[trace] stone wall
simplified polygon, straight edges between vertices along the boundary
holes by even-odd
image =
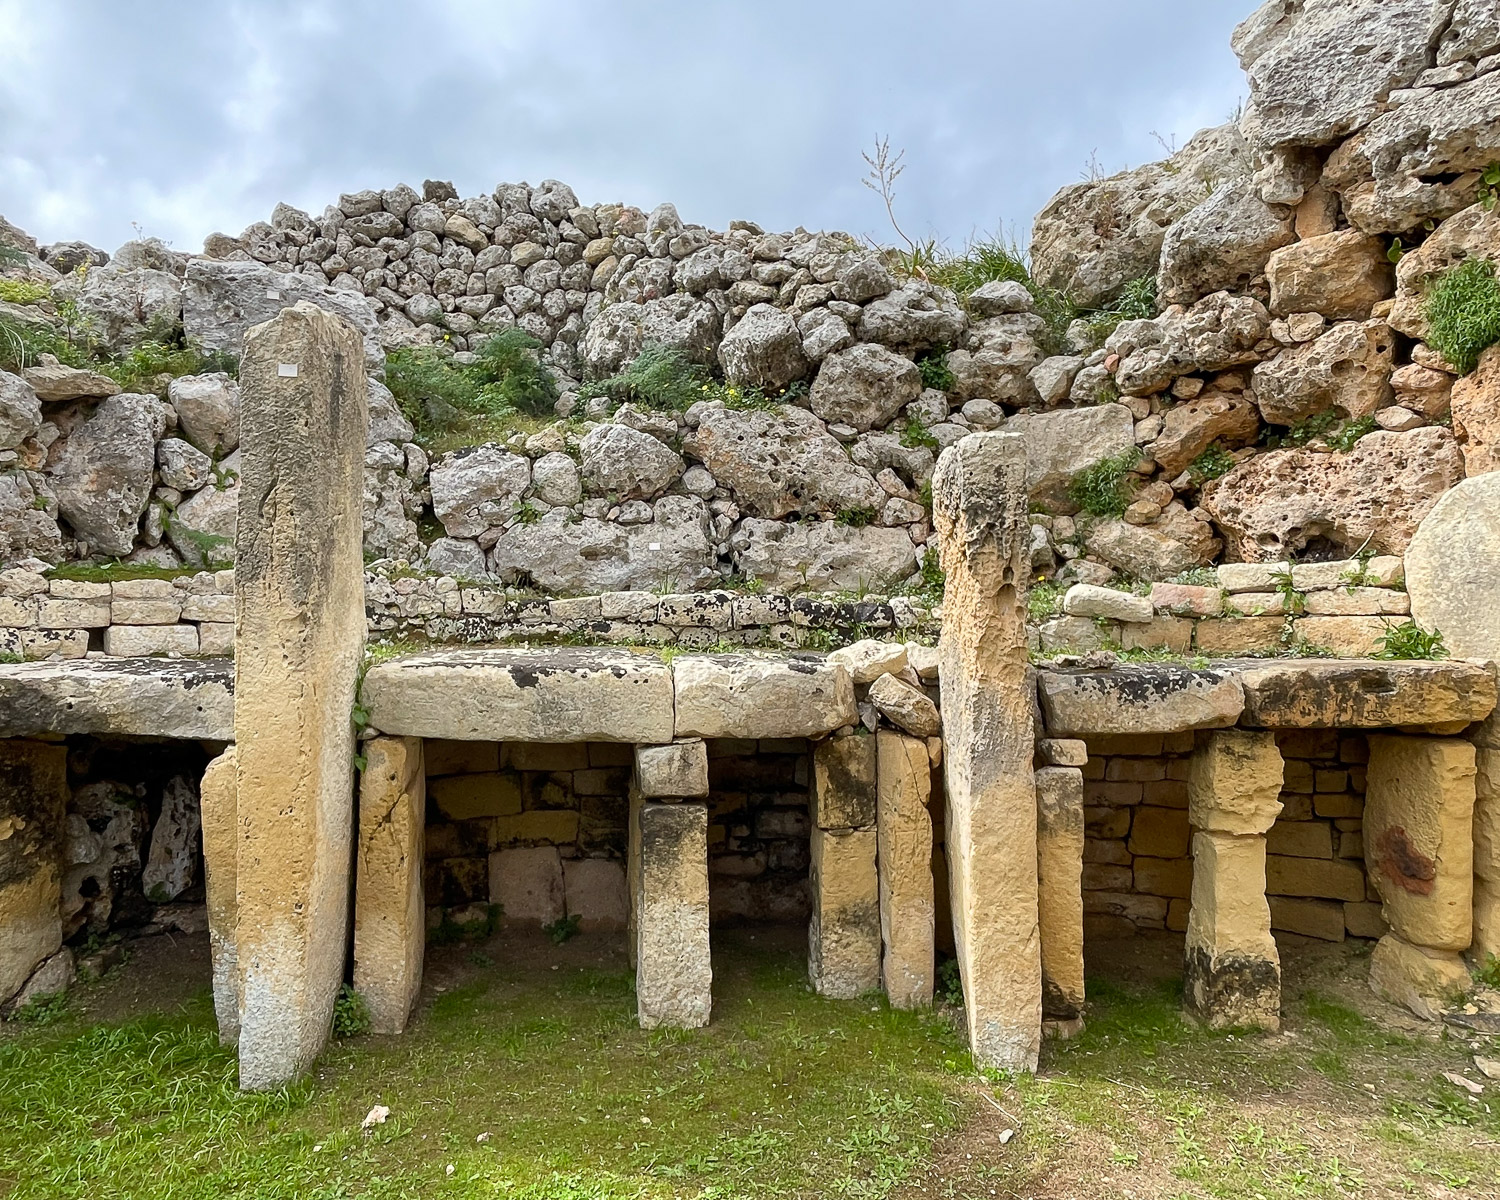
[[[1143,930],[1186,931],[1192,876],[1187,778],[1196,737],[1190,732],[1161,735],[1091,737],[1085,775],[1086,833],[1083,882],[1086,932],[1089,937],[1129,936]],[[1333,941],[1349,937],[1380,938],[1386,931],[1377,894],[1366,878],[1362,829],[1368,743],[1361,732],[1326,730],[1288,730],[1277,734],[1276,745],[1286,761],[1280,813],[1267,834],[1267,889],[1273,930]]]

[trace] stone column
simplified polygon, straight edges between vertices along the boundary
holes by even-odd
[[[1082,875],[1084,840],[1083,771],[1074,767],[1049,766],[1036,769],[1039,920],[1041,939],[1042,1001],[1043,1015],[1053,1033],[1069,1036],[1080,1030],[1085,993],[1084,981]]]
[[[1476,789],[1473,828],[1474,882],[1473,909],[1473,936],[1469,953],[1471,961],[1476,967],[1483,967],[1492,955],[1500,959],[1500,720],[1492,716],[1479,726],[1474,738],[1476,754]]]
[[[0,741],[0,1005],[12,999],[39,966],[61,948],[61,858],[67,796],[66,749],[62,744],[17,739]]]
[[[892,1007],[904,1009],[930,1006],[933,996],[935,967],[932,856],[932,823],[928,808],[931,791],[931,765],[926,741],[883,728],[877,734],[877,838],[880,928],[883,943],[882,982]]]
[[[634,796],[631,801],[632,899],[638,1019],[642,1028],[697,1028],[708,1024],[711,1010],[711,968],[707,855],[707,804],[700,802],[663,803]]]
[[[373,1033],[401,1034],[420,991],[425,940],[425,905],[423,884],[426,802],[422,738],[378,737],[363,743],[366,764],[360,779],[353,954],[353,987],[366,1003]]]
[[[1460,953],[1469,949],[1474,928],[1476,747],[1462,739],[1372,734],[1370,741],[1363,829],[1367,874],[1382,900],[1382,914],[1391,931],[1378,944],[1371,960],[1371,985],[1378,993],[1431,1019],[1439,1017],[1450,993],[1467,989],[1470,979]]]
[[[232,744],[208,764],[200,783],[200,809],[204,864],[205,895],[210,944],[213,998],[221,1045],[236,1045],[239,1038],[239,976],[235,954],[236,894],[236,849],[237,841],[235,748]]]
[[[815,743],[812,749],[811,825],[810,838],[812,913],[809,925],[809,978],[818,994],[848,1000],[881,986],[881,923],[877,863],[877,739],[861,733],[834,737]]]
[[[245,1089],[274,1088],[308,1068],[327,1042],[336,998],[345,975],[352,859],[355,741],[350,717],[365,632],[361,517],[367,414],[361,337],[338,318],[302,301],[247,333],[241,369],[241,470],[236,573],[236,953],[241,978],[240,1083]]]
[[[1037,876],[1037,809],[1032,767],[1034,748],[1034,681],[1029,673],[1023,602],[1028,566],[1029,527],[1026,447],[1021,435],[991,432],[969,435],[942,453],[933,478],[934,517],[946,579],[943,628],[939,648],[946,795],[945,837],[956,949],[964,991],[971,1051],[980,1068],[1035,1070],[1041,1041],[1041,968]]]
[[[1184,999],[1188,1014],[1211,1028],[1257,1027],[1273,1031],[1279,1027],[1281,973],[1266,894],[1266,834],[1280,812],[1284,764],[1272,732],[1232,729],[1203,734],[1189,767],[1189,820],[1192,827],[1193,874],[1186,944]]]

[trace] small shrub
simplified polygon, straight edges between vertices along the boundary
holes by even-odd
[[[342,1038],[362,1035],[369,1032],[371,1025],[371,1018],[365,1001],[350,985],[344,984],[335,1002],[333,1021],[333,1033],[335,1037]]]
[[[511,328],[502,331],[484,341],[476,350],[477,360],[467,369],[481,385],[473,401],[476,411],[487,413],[522,412],[535,416],[552,416],[558,393],[554,377],[541,363],[537,354],[543,343],[521,329]]]
[[[1169,581],[1176,584],[1209,587],[1219,587],[1219,581],[1217,571],[1213,567],[1199,566],[1180,572]]]
[[[924,552],[920,567],[923,592],[936,599],[942,599],[946,584],[946,575],[941,565],[940,556],[935,548],[929,547]]]
[[[1146,275],[1131,280],[1125,284],[1119,296],[1106,308],[1087,315],[1091,334],[1101,342],[1111,334],[1120,323],[1126,320],[1149,319],[1156,317],[1159,310],[1156,288],[1156,276]]]
[[[558,394],[555,380],[536,355],[542,344],[523,330],[512,328],[499,332],[478,346],[474,363],[457,364],[451,355],[434,346],[394,350],[386,359],[386,383],[406,416],[424,437],[497,421],[520,412],[535,417],[550,417]]]
[[[1493,953],[1488,953],[1484,963],[1473,972],[1474,977],[1477,983],[1491,989],[1500,990],[1500,958]]]
[[[1020,282],[1031,293],[1037,314],[1044,320],[1045,328],[1039,342],[1047,354],[1061,353],[1065,345],[1067,326],[1078,315],[1075,307],[1063,292],[1037,283],[1032,277],[1025,254],[1014,243],[992,237],[971,241],[961,254],[946,253],[940,248],[932,248],[922,270],[914,272],[952,290],[963,300],[985,283],[996,281]]]
[[[1338,415],[1332,410],[1325,410],[1287,428],[1284,433],[1277,434],[1269,432],[1269,427],[1264,439],[1264,443],[1268,448],[1299,447],[1326,434],[1338,424]]]
[[[1216,442],[1201,453],[1188,467],[1189,475],[1193,482],[1198,485],[1223,476],[1235,466],[1236,462],[1232,455]]]
[[[570,914],[543,926],[543,930],[555,944],[561,945],[570,940],[580,932],[581,914]]]
[[[1377,429],[1377,424],[1373,416],[1365,416],[1345,423],[1335,434],[1327,438],[1328,444],[1335,450],[1346,453],[1353,449],[1358,440]]]
[[[515,514],[516,523],[520,525],[534,525],[540,522],[542,515],[541,511],[529,501],[524,501],[518,507]]]
[[[38,1026],[53,1025],[64,1018],[68,1006],[69,998],[66,992],[58,992],[34,998],[11,1014],[10,1020]]]
[[[161,378],[222,372],[235,375],[238,369],[238,358],[225,352],[204,350],[186,341],[178,331],[158,331],[158,336],[143,341],[122,355],[97,363],[97,370],[118,382],[125,391],[148,392],[157,387]]]
[[[1443,636],[1439,630],[1425,631],[1411,619],[1402,624],[1388,627],[1379,639],[1379,647],[1374,656],[1379,659],[1430,660],[1446,658],[1450,655],[1443,641]]]
[[[1105,459],[1075,474],[1069,485],[1068,494],[1073,503],[1083,511],[1096,516],[1119,517],[1131,502],[1138,482],[1132,470],[1139,458],[1139,449],[1132,447],[1122,453]]]
[[[1444,273],[1426,289],[1425,314],[1429,327],[1428,344],[1463,375],[1474,371],[1482,352],[1500,339],[1500,282],[1496,278],[1494,264],[1484,259],[1470,259]]]
[[[946,392],[952,391],[956,384],[956,378],[947,363],[946,350],[937,350],[919,357],[916,362],[922,381],[923,387]]]
[[[21,305],[34,305],[48,298],[50,292],[46,286],[26,279],[16,279],[0,278],[0,301]]]
[[[937,449],[939,444],[937,440],[920,420],[914,417],[908,417],[901,438],[903,446],[910,448],[926,447],[932,449]]]
[[[1029,589],[1027,595],[1027,617],[1031,623],[1038,624],[1056,616],[1061,610],[1061,604],[1065,589],[1057,584],[1039,578]]]
[[[705,398],[704,388],[712,382],[709,371],[676,349],[652,343],[647,345],[623,371],[613,377],[585,385],[578,395],[585,400],[602,396],[618,403],[634,402],[648,408],[664,411],[680,411]]]
[[[950,1006],[962,1007],[964,1002],[961,977],[957,958],[950,958],[945,960],[938,966],[936,995],[939,1001]]]
[[[836,522],[842,525],[855,528],[862,528],[870,525],[876,520],[878,515],[873,508],[863,507],[848,507],[838,510],[836,517]]]

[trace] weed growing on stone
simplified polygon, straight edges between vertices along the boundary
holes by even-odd
[[[354,1037],[368,1033],[371,1026],[371,1018],[364,1000],[350,985],[344,984],[335,1002],[332,1028],[334,1036],[340,1038]]]
[[[1236,465],[1236,461],[1230,453],[1216,442],[1200,454],[1187,468],[1192,482],[1200,486],[1208,481],[1219,478],[1226,474]]]
[[[1139,480],[1132,471],[1140,455],[1139,449],[1132,447],[1120,454],[1106,458],[1074,475],[1068,486],[1069,497],[1078,508],[1092,515],[1106,517],[1119,517],[1132,500]]]
[[[238,357],[226,352],[206,351],[186,341],[178,329],[157,330],[155,335],[117,357],[104,359],[93,365],[97,370],[113,379],[127,392],[165,392],[165,382],[180,376],[222,372],[234,376],[238,370]]]
[[[581,916],[577,914],[569,914],[543,926],[543,930],[554,944],[561,945],[575,937],[580,931]]]
[[[1062,598],[1066,589],[1060,585],[1040,577],[1029,588],[1027,594],[1027,618],[1033,625],[1050,619],[1061,612]]]
[[[1157,315],[1159,310],[1156,289],[1156,276],[1146,275],[1131,280],[1126,283],[1118,296],[1107,308],[1088,314],[1084,319],[1088,322],[1090,335],[1096,342],[1101,343],[1125,320],[1151,319]]]
[[[878,515],[874,509],[866,507],[846,507],[838,510],[835,520],[837,524],[855,528],[867,527],[876,521]]]
[[[48,298],[50,291],[46,286],[27,279],[0,278],[0,301],[21,305],[34,305]]]
[[[1202,566],[1193,568],[1177,573],[1169,582],[1183,585],[1209,587],[1219,587],[1219,582],[1217,572],[1213,567]],[[1149,593],[1149,583],[1146,591]]]
[[[1440,630],[1425,631],[1411,619],[1399,625],[1388,625],[1378,640],[1379,645],[1374,657],[1384,659],[1410,659],[1433,660],[1450,656],[1445,644]]]
[[[1335,433],[1327,439],[1329,445],[1335,450],[1346,453],[1353,449],[1356,443],[1367,434],[1375,431],[1378,427],[1373,416],[1365,416],[1347,422]]]
[[[947,363],[946,350],[934,350],[919,357],[916,361],[924,388],[934,389],[944,392],[951,392],[956,385],[956,378]]]
[[[1473,971],[1473,977],[1478,984],[1491,989],[1500,990],[1500,956],[1491,953],[1486,956],[1484,963]]]
[[[679,350],[649,342],[620,373],[606,379],[585,385],[578,393],[583,401],[602,396],[616,403],[629,402],[660,411],[681,411],[703,398],[702,389],[710,380],[708,369],[691,360]]]
[[[930,433],[925,425],[917,417],[908,417],[902,433],[902,445],[908,448],[915,448],[924,447],[936,450],[939,444],[936,438]]]
[[[477,434],[504,431],[507,419],[519,414],[534,417],[550,417],[558,395],[554,378],[537,356],[542,344],[523,330],[516,328],[501,331],[480,344],[470,362],[459,362],[444,350],[433,346],[394,350],[386,358],[386,383],[401,408],[425,441],[446,433]]]
[[[970,241],[961,254],[938,253],[935,262],[925,273],[931,281],[950,288],[963,300],[984,284],[995,281],[1020,282],[1031,293],[1037,313],[1046,325],[1040,343],[1048,354],[1060,353],[1065,346],[1067,326],[1077,315],[1077,309],[1063,292],[1037,283],[1032,277],[1026,255],[1014,242],[991,236]]]
[[[1426,289],[1425,314],[1429,327],[1428,344],[1463,375],[1474,371],[1482,351],[1500,340],[1500,281],[1496,277],[1494,263],[1476,258],[1467,260],[1442,274]]]

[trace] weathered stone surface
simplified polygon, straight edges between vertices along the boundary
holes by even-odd
[[[1260,430],[1260,419],[1254,400],[1242,393],[1207,390],[1192,400],[1164,412],[1161,434],[1144,447],[1146,455],[1157,463],[1162,477],[1172,479],[1188,467],[1215,442],[1225,449],[1236,449],[1254,442]]]
[[[401,1034],[420,991],[425,935],[425,906],[423,880],[426,808],[422,739],[378,737],[361,744],[366,763],[360,775],[353,947],[353,987],[366,1003],[374,1034]]]
[[[1184,999],[1188,1013],[1211,1028],[1256,1027],[1275,1031],[1279,1026],[1281,973],[1278,952],[1270,930],[1270,912],[1266,897],[1266,849],[1264,836],[1239,837],[1224,833],[1196,832],[1193,836],[1193,876],[1186,944]]]
[[[78,977],[73,952],[69,947],[64,947],[44,961],[34,972],[10,1002],[10,1011],[17,1013],[34,1003],[66,992]]]
[[[810,792],[810,818],[817,828],[828,830],[874,827],[877,819],[877,741],[861,732],[851,735],[837,736],[816,742],[812,748],[813,777]]]
[[[1022,595],[1029,570],[1025,440],[1011,433],[984,433],[967,436],[940,456],[933,480],[934,516],[947,583],[939,661],[945,732],[943,761],[947,796],[945,842],[954,937],[964,993],[971,1050],[978,1065],[1003,1069],[1035,1070],[1041,1039],[1041,941],[1038,922],[1036,793],[1032,776],[1034,687],[1029,671]]]
[[[855,527],[832,522],[794,523],[765,520],[746,517],[730,540],[736,567],[743,576],[759,579],[769,588],[779,591],[883,590],[907,579],[917,568],[916,550],[904,528],[872,526]]]
[[[638,1018],[642,1028],[697,1028],[709,1023],[712,973],[709,938],[709,894],[707,860],[707,806],[696,802],[661,804],[634,799],[631,806],[631,854],[633,870],[633,914]]]
[[[117,255],[116,261],[102,268],[91,270],[83,281],[69,276],[53,287],[54,300],[71,300],[77,304],[80,315],[89,323],[91,336],[107,350],[124,350],[176,326],[183,313],[182,287],[175,273],[146,266],[128,266],[123,256]]]
[[[670,666],[675,686],[676,737],[716,738],[819,737],[858,720],[852,680],[847,670],[814,654],[679,656]],[[620,740],[667,741],[671,738]]]
[[[1312,342],[1286,349],[1274,358],[1257,365],[1253,373],[1254,392],[1262,417],[1273,424],[1292,425],[1326,409],[1335,409],[1352,418],[1368,417],[1393,401],[1391,382],[1395,339],[1385,322],[1376,320],[1361,323],[1343,322]]]
[[[1365,728],[1475,721],[1487,716],[1495,705],[1495,683],[1489,672],[1478,663],[1413,661],[1409,662],[1305,659],[1294,661],[1247,665],[1238,677],[1245,695],[1243,725],[1261,728]]]
[[[903,643],[863,639],[850,645],[832,651],[828,656],[828,662],[846,667],[856,685],[870,684],[883,675],[900,673],[907,664],[909,651]]]
[[[1388,319],[1393,328],[1416,339],[1425,339],[1430,332],[1425,312],[1426,294],[1432,283],[1448,270],[1470,258],[1500,259],[1500,206],[1487,210],[1480,204],[1474,204],[1439,224],[1436,230],[1420,245],[1402,256],[1396,270],[1398,285],[1395,303]]]
[[[691,360],[708,365],[714,363],[721,325],[719,313],[712,303],[684,293],[648,298],[642,303],[613,303],[604,308],[589,326],[578,346],[579,356],[590,377],[600,378],[615,374],[632,361],[647,344],[655,344],[680,351]]]
[[[1301,551],[1311,543],[1329,544],[1347,557],[1363,546],[1380,554],[1400,554],[1406,549],[1419,523],[1463,476],[1462,455],[1449,430],[1429,426],[1404,433],[1375,432],[1360,439],[1348,454],[1319,454],[1303,448],[1272,451],[1252,457],[1204,488],[1201,504],[1225,534],[1230,553],[1247,561],[1279,560]]]
[[[1369,739],[1368,785],[1363,820],[1364,843],[1368,877],[1383,901],[1383,915],[1392,932],[1413,945],[1458,952],[1469,948],[1472,932],[1474,862],[1475,748],[1461,739],[1372,735]]]
[[[1089,584],[1074,584],[1063,596],[1063,610],[1067,615],[1139,623],[1149,622],[1154,616],[1154,606],[1151,599],[1131,593]]]
[[[1249,177],[1228,180],[1168,228],[1162,245],[1157,291],[1160,304],[1190,304],[1213,291],[1243,291],[1265,269],[1269,256],[1295,239],[1290,208],[1265,204]]]
[[[931,792],[931,766],[925,741],[881,729],[876,735],[878,771],[877,837],[879,917],[883,947],[881,979],[892,1006],[903,1009],[924,1007],[932,1003],[935,973],[934,910],[932,863],[932,822],[927,808]]]
[[[1500,584],[1500,473],[1488,473],[1465,480],[1443,496],[1421,524],[1407,552],[1407,585],[1414,620],[1427,629],[1439,630],[1450,653],[1463,658],[1493,659],[1500,655],[1500,608],[1493,601]]]
[[[809,401],[813,412],[824,421],[845,423],[860,431],[887,425],[907,403],[917,399],[922,390],[921,377],[913,361],[877,344],[863,343],[826,356],[810,389]]]
[[[239,1035],[239,974],[236,949],[237,886],[236,882],[237,824],[235,747],[231,745],[208,764],[199,786],[205,901],[211,960],[213,1001],[221,1045],[237,1045]]]
[[[1151,395],[1166,389],[1180,375],[1217,371],[1260,360],[1257,347],[1269,331],[1270,315],[1260,301],[1250,296],[1236,296],[1221,292],[1204,297],[1184,311],[1176,308],[1153,321],[1123,321],[1106,342],[1106,349],[1122,356],[1114,377],[1120,393],[1130,396]]]
[[[870,473],[852,462],[846,452],[811,412],[788,405],[771,410],[733,410],[717,402],[703,407],[696,432],[683,443],[687,453],[699,459],[717,481],[732,490],[746,515],[776,519],[795,513],[800,515],[882,506],[887,498]]]
[[[1237,723],[1246,700],[1237,673],[1222,669],[1193,669],[1172,665],[1154,664],[1137,666],[1121,666],[1107,671],[1053,670],[1038,672],[1038,690],[1049,736],[1081,737],[1105,734],[1141,734],[1228,727]]]
[[[50,355],[46,355],[41,362],[24,370],[21,375],[41,401],[50,403],[83,398],[104,398],[118,393],[122,390],[119,384],[108,376],[89,370],[71,367],[60,363]]]
[[[0,839],[0,1005],[8,1001],[24,986],[36,968],[60,948],[63,932],[59,911],[63,824],[68,795],[66,747],[60,744],[13,740],[0,743],[0,827],[6,835]]]
[[[343,973],[349,913],[354,739],[349,719],[366,631],[360,515],[367,422],[363,351],[352,327],[312,304],[301,302],[246,334],[243,363],[242,471],[236,575],[236,801],[238,817],[236,948],[242,979],[240,1082],[247,1090],[278,1086],[307,1068],[325,1045]]]
[[[1365,321],[1374,305],[1394,294],[1395,273],[1382,240],[1353,230],[1344,230],[1302,240],[1274,252],[1265,267],[1271,290],[1271,311],[1280,317],[1298,313],[1317,313],[1331,320]]]
[[[212,460],[184,439],[169,437],[157,443],[156,454],[159,479],[162,484],[186,492],[197,491],[212,480]]]
[[[708,759],[706,743],[700,739],[683,739],[663,746],[635,746],[632,785],[635,793],[646,798],[687,798],[706,797],[709,793]]]
[[[1500,347],[1491,347],[1482,354],[1474,371],[1452,383],[1450,403],[1453,429],[1464,455],[1466,476],[1473,477],[1500,469]]]
[[[236,450],[219,464],[219,477],[179,505],[166,524],[167,538],[185,563],[213,570],[226,568],[234,565],[240,495],[240,456]]]
[[[560,853],[554,844],[526,847],[512,847],[494,851],[489,857],[489,893],[491,902],[500,905],[505,923],[534,928],[561,920],[565,915],[565,884]]]
[[[1194,829],[1239,836],[1265,835],[1283,809],[1279,796],[1283,783],[1284,763],[1273,734],[1236,729],[1216,731],[1203,737],[1192,759],[1188,775],[1189,821]]]
[[[910,350],[956,345],[966,325],[966,317],[951,291],[913,278],[887,295],[866,305],[860,316],[858,332],[862,340]]]
[[[881,927],[877,862],[877,833],[876,829],[827,830],[814,827],[811,836],[810,884],[812,896],[812,915],[809,928],[809,978],[817,993],[836,999],[851,999],[878,988],[881,981]]]
[[[1084,1000],[1083,911],[1081,883],[1085,839],[1083,773],[1075,766],[1048,766],[1036,770],[1039,915],[1044,1016],[1050,1020],[1073,1021],[1082,1015]]]
[[[1456,953],[1411,944],[1394,934],[1387,934],[1380,939],[1371,955],[1370,984],[1375,993],[1392,1003],[1404,1006],[1417,1015],[1428,1020],[1439,1021],[1453,997],[1468,990],[1473,982],[1461,957]]]
[[[184,438],[212,458],[231,452],[239,445],[240,392],[238,384],[224,373],[195,376],[182,376],[172,380],[168,388],[168,399],[177,415],[179,428]]]
[[[191,886],[195,878],[200,837],[199,797],[193,785],[182,776],[175,776],[164,786],[160,813],[152,831],[147,861],[142,872],[141,888],[148,899],[157,904],[173,900]]]
[[[0,737],[23,737],[44,734],[104,734],[226,741],[233,739],[234,701],[234,670],[227,660],[190,661],[89,659],[83,660],[0,665]]]
[[[936,737],[942,732],[942,723],[936,706],[923,691],[893,675],[882,675],[869,686],[868,699],[888,722],[918,738]]]
[[[1046,359],[1041,343],[1045,335],[1045,323],[1035,313],[1024,312],[980,320],[971,328],[962,348],[948,352],[946,362],[954,377],[953,392],[960,400],[980,399],[1012,405],[1030,404],[1041,398],[1031,375]]]
[[[50,471],[59,510],[80,538],[88,542],[92,552],[116,556],[128,555],[133,549],[152,486],[156,444],[166,430],[167,409],[155,396],[123,393],[105,399],[90,417],[68,436]]]
[[[655,656],[608,650],[559,648],[440,650],[409,656],[373,666],[366,674],[362,696],[373,726],[388,734],[468,740],[551,742],[612,741],[648,744],[669,743],[673,737],[673,670]]]
[[[653,436],[622,424],[611,423],[598,426],[587,434],[579,443],[581,475],[588,488],[596,493],[615,493],[621,499],[650,498],[662,492],[682,475],[686,465],[681,457]]]
[[[1120,454],[1134,447],[1134,418],[1124,405],[1112,404],[1042,413],[1020,413],[1007,420],[1003,430],[1023,437],[1027,462],[1027,485],[1031,500],[1053,512],[1077,511],[1068,496],[1068,485],[1078,472],[1108,457]]]
[[[492,444],[484,444],[449,452],[433,464],[429,475],[434,514],[451,538],[476,537],[489,528],[502,524],[514,515],[521,498],[531,481],[531,469],[527,459]]]
[[[13,449],[39,430],[42,419],[39,398],[31,386],[20,376],[0,371],[0,449]]]
[[[728,382],[745,387],[759,387],[773,392],[803,377],[809,369],[797,323],[792,314],[763,303],[751,306],[723,339],[718,347],[718,358]]]
[[[599,858],[563,860],[565,903],[568,916],[579,918],[580,927],[585,930],[625,930],[629,919],[629,897],[625,866],[619,862]]]

